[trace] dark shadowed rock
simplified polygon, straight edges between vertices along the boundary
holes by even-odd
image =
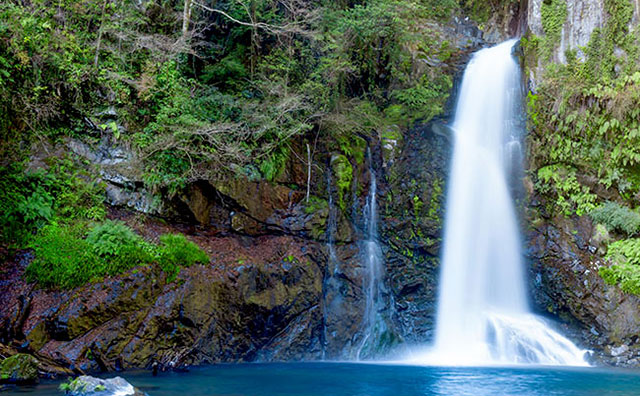
[[[618,365],[636,365],[635,354],[638,341],[638,328],[640,328],[640,298],[622,292],[619,287],[607,285],[598,273],[599,267],[608,265],[598,248],[600,235],[587,216],[566,218],[561,215],[550,218],[541,217],[538,206],[527,209],[527,219],[529,226],[526,234],[527,244],[526,255],[530,263],[529,284],[535,306],[540,313],[559,317],[564,322],[564,331],[579,344],[586,348],[594,350],[596,359],[604,363]],[[534,201],[543,201],[543,197],[536,197]],[[633,348],[623,348],[630,344]]]

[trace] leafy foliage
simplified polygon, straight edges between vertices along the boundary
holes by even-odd
[[[489,21],[492,16],[504,13],[508,6],[515,3],[518,3],[518,0],[461,0],[460,3],[463,9],[466,13],[468,15],[482,26]]]
[[[339,155],[332,158],[331,164],[332,170],[336,178],[335,182],[338,192],[338,204],[343,210],[345,209],[347,197],[351,189],[351,185],[353,178],[353,167],[345,156]]]
[[[608,201],[593,210],[589,213],[591,217],[594,221],[604,225],[609,229],[623,233],[629,236],[636,234],[640,231],[640,213],[634,211],[615,202]]]
[[[154,260],[154,252],[155,248],[145,241],[128,227],[122,223],[111,221],[107,221],[93,227],[89,232],[86,238],[93,252],[107,265],[101,269],[102,274],[115,275],[141,264],[148,264]]]
[[[589,43],[585,48],[565,52],[566,64],[546,63],[536,94],[528,95],[528,110],[534,131],[530,138],[533,165],[537,171],[537,191],[554,198],[556,208],[566,215],[587,213],[592,210],[599,199],[597,191],[616,189],[621,199],[630,202],[640,186],[640,96],[640,31],[628,31],[632,5],[629,0],[607,0],[605,4],[609,17],[603,28],[594,30]],[[529,36],[523,43],[529,64],[536,64],[538,59],[547,60],[551,46],[546,49],[542,38]],[[554,40],[555,27],[562,25],[554,19],[563,13],[549,11],[549,31],[544,40]],[[560,2],[552,1],[542,7],[561,7]]]
[[[51,161],[47,170],[26,171],[21,163],[15,163],[5,167],[0,167],[0,226],[2,230],[0,237],[0,242],[19,245],[28,242],[35,231],[43,227],[56,218],[63,219],[68,222],[76,220],[98,220],[103,218],[105,214],[103,189],[98,183],[87,181],[82,171],[69,158],[62,158]]]
[[[556,165],[552,165],[538,169],[538,182],[536,186],[539,191],[543,193],[550,193],[553,187],[558,196],[555,205],[559,208],[564,215],[568,216],[574,213],[581,215],[590,211],[594,208],[596,197],[589,189],[578,182],[575,169],[561,167]]]
[[[78,229],[57,224],[53,224],[43,228],[32,241],[31,245],[35,253],[35,259],[27,266],[26,275],[28,281],[36,281],[44,287],[53,287],[70,288],[84,283],[100,275],[102,267],[97,256],[93,251],[91,244],[82,239]]]
[[[614,285],[618,284],[624,292],[632,294],[640,295],[640,239],[628,239],[615,242],[609,245],[607,257],[617,263],[609,267],[600,267],[599,272],[607,284]]]
[[[540,11],[541,13],[541,20],[544,36],[541,41],[541,54],[544,59],[549,60],[555,47],[560,43],[562,28],[566,20],[567,14],[567,7],[566,0],[552,0],[542,2]]]
[[[311,131],[336,144],[336,149],[359,163],[364,154],[354,135],[382,134],[390,125],[406,127],[418,119],[427,121],[442,110],[452,83],[441,69],[454,51],[432,23],[451,17],[459,8],[456,0],[369,0],[354,2],[302,2],[290,0],[254,0],[249,9],[237,0],[208,1],[194,7],[189,31],[181,32],[181,1],[117,3],[112,1],[65,0],[54,7],[46,0],[7,2],[0,5],[0,110],[1,150],[7,160],[25,156],[15,143],[64,136],[91,139],[101,134],[131,145],[141,153],[145,182],[150,187],[176,193],[191,180],[231,173],[275,181],[292,154],[290,142],[293,137],[308,139]],[[116,109],[119,124],[96,122],[93,129],[78,120],[96,118],[91,115],[107,107]]]
[[[161,245],[158,250],[158,259],[161,267],[167,273],[170,280],[173,280],[178,273],[181,265],[187,267],[197,263],[201,264],[205,264],[209,262],[209,258],[205,252],[194,243],[186,239],[184,235],[180,234],[165,234],[160,237]]]
[[[629,31],[633,8],[631,0],[604,0],[607,16],[605,26],[594,30],[587,47],[566,51],[564,64],[553,63],[552,55],[559,42],[561,28],[566,17],[566,3],[561,0],[552,0],[543,2],[541,11],[544,37],[527,36],[522,42],[528,64],[535,65],[541,60],[546,63],[536,92],[528,94],[528,113],[533,130],[529,143],[532,155],[531,163],[537,177],[536,190],[548,199],[551,211],[558,211],[566,216],[589,214],[594,221],[627,237],[636,235],[640,229],[640,215],[630,208],[640,185],[640,36],[638,29]],[[619,285],[626,292],[640,295],[640,239],[626,239],[610,244],[607,257],[615,262],[611,267],[600,267],[599,273],[608,284]],[[617,201],[610,201],[612,192]]]
[[[30,245],[34,250],[35,258],[26,269],[27,280],[39,283],[42,287],[59,288],[71,288],[109,276],[114,276],[140,265],[149,265],[155,262],[160,268],[167,272],[169,281],[174,280],[181,266],[189,266],[195,263],[207,263],[210,259],[199,247],[179,234],[174,235],[168,234],[160,237],[162,244],[158,246],[147,242],[122,223],[110,221],[93,225],[85,239],[80,226],[70,226],[54,223],[43,228],[36,236]]]

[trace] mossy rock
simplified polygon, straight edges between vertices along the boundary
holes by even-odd
[[[19,383],[34,383],[38,381],[38,361],[33,356],[25,354],[17,354],[3,360],[0,367],[0,382]]]
[[[341,209],[345,210],[347,206],[347,197],[351,189],[351,185],[353,178],[353,167],[348,158],[343,155],[334,155],[331,159],[331,167],[337,188],[338,196],[338,203]]]

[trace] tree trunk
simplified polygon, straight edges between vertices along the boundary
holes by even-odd
[[[94,67],[96,68],[98,67],[99,55],[100,48],[103,31],[104,18],[107,1],[108,0],[104,0],[102,7],[101,14],[100,23],[97,41],[96,46],[96,50],[94,58]]]
[[[183,18],[182,33],[183,37],[186,37],[188,31],[190,20],[192,4],[192,0],[185,0],[184,3]]]

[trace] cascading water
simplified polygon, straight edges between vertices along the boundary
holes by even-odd
[[[335,244],[335,234],[337,230],[337,209],[334,203],[332,188],[331,172],[327,172],[328,215],[326,233],[328,255],[327,270],[323,283],[323,308],[322,347],[322,360],[326,360],[326,351],[329,340],[329,336],[327,333],[327,328],[330,321],[329,315],[330,305],[327,299],[327,289],[334,287],[335,280],[334,277],[339,271],[339,262],[336,251]]]
[[[518,104],[520,100],[520,70],[511,53],[516,40],[511,40],[497,46],[479,51],[473,57],[465,71],[454,122],[455,144],[449,187],[435,344],[427,355],[415,359],[428,364],[450,365],[522,364],[569,365],[587,365],[583,357],[585,352],[548,326],[543,320],[530,312],[526,296],[518,226],[507,175],[522,164],[510,161],[516,156],[513,150],[520,150],[514,123],[518,116]]]
[[[369,148],[368,152],[370,180],[369,191],[364,209],[366,239],[364,242],[364,255],[366,272],[363,288],[366,294],[365,303],[365,310],[363,318],[363,338],[357,353],[358,359],[362,359],[365,355],[375,353],[375,345],[376,335],[383,333],[386,329],[385,322],[379,316],[379,312],[384,306],[384,302],[382,297],[383,291],[383,267],[382,252],[378,241],[377,222],[377,181],[370,150]]]

